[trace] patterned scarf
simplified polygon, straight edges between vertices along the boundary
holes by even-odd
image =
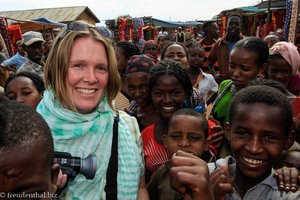
[[[105,194],[104,190],[106,179],[106,173],[111,152],[113,128],[113,112],[109,105],[105,96],[94,112],[90,114],[82,114],[73,112],[62,107],[62,106],[51,90],[45,90],[43,99],[36,109],[45,119],[51,129],[54,140],[55,150],[60,151],[69,152],[74,156],[78,156],[84,158],[93,153],[97,158],[97,171],[94,180],[88,180],[81,174],[77,175],[74,181],[70,182],[67,189],[63,193],[63,199],[105,199]],[[137,193],[139,178],[141,175],[141,165],[142,160],[138,158],[138,148],[126,123],[120,116],[118,135],[119,144],[118,149],[119,162],[118,169],[118,197],[125,199],[134,199]]]

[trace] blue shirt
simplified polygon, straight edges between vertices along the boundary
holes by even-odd
[[[6,60],[1,63],[2,66],[7,67],[12,65],[18,70],[27,59],[28,58],[26,58],[19,54],[19,53],[18,51],[15,55],[10,58]]]

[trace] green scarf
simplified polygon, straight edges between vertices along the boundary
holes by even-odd
[[[84,176],[79,174],[74,181],[69,183],[67,192],[65,192],[64,198],[69,199],[101,199],[105,198],[104,188],[106,180],[106,173],[111,152],[113,128],[113,118],[114,112],[109,106],[106,95],[103,99],[94,112],[89,114],[82,114],[73,112],[63,107],[51,90],[45,90],[43,99],[38,106],[37,110],[44,118],[50,127],[54,140],[55,151],[60,151],[69,152],[74,156],[78,156],[84,158],[91,154],[95,154],[98,162],[96,175],[93,180],[86,180]],[[130,199],[136,195],[140,173],[140,167],[138,162],[133,163],[128,159],[138,160],[137,155],[138,149],[126,123],[121,118],[119,124],[118,136],[119,144],[118,151],[119,160],[118,173],[118,197],[122,196]],[[129,182],[130,190],[123,184],[124,188],[119,183],[120,176],[123,182]],[[134,167],[135,175],[128,174],[128,171],[132,170]],[[123,190],[127,192],[125,195],[119,193]],[[124,150],[128,154],[124,156]],[[129,151],[129,156],[127,151]]]

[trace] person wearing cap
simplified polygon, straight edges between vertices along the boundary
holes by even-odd
[[[37,74],[44,79],[43,64],[42,60],[43,56],[43,44],[45,41],[41,33],[33,31],[30,31],[23,34],[22,39],[23,47],[28,57],[27,61],[17,70],[17,73],[24,71],[28,71]]]

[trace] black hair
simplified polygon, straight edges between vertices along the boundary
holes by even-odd
[[[257,64],[260,66],[264,64],[265,63],[267,63],[269,54],[269,49],[266,42],[264,41],[260,38],[251,36],[252,37],[247,37],[243,39],[238,41],[233,47],[233,49],[238,48],[242,48],[253,52],[257,54]]]
[[[183,43],[177,42],[171,42],[169,43],[162,49],[161,54],[161,60],[164,60],[166,51],[171,45],[176,44],[182,47],[183,47],[183,48],[185,51],[187,58],[189,57],[188,49],[186,47]]]
[[[163,35],[160,40],[160,41],[171,40],[171,39],[170,35]]]
[[[212,25],[217,22],[214,21],[208,21],[204,23],[202,27],[202,31],[205,33],[207,33],[209,29],[211,26]]]
[[[3,101],[4,102],[9,100],[5,97],[4,93],[0,92],[0,105]]]
[[[198,48],[202,51],[203,51],[204,54],[205,52],[205,51],[203,47],[199,45],[193,44],[192,45],[188,47],[188,51],[189,51],[194,48]]]
[[[122,49],[124,54],[127,59],[134,55],[140,55],[140,51],[137,45],[136,45],[132,42],[125,41],[121,41],[116,43],[116,47],[118,47]]]
[[[158,45],[157,42],[154,40],[149,40],[145,42],[144,42],[142,50],[142,54],[146,54],[148,52],[144,51],[146,50],[146,46],[147,47],[150,45],[155,45],[157,49]]]
[[[278,54],[269,55],[268,58],[268,64],[272,64],[274,61],[284,59],[285,61],[285,59],[281,54],[277,53]]]
[[[280,108],[282,120],[283,126],[284,124],[284,129],[286,134],[290,132],[292,126],[293,120],[292,108],[290,103],[287,98],[283,93],[276,89],[268,86],[262,85],[253,85],[245,88],[241,90],[234,96],[229,109],[229,122],[232,123],[233,118],[234,120],[234,115],[236,114],[236,110],[239,104],[249,104],[262,103],[270,106],[274,106]]]
[[[271,87],[276,89],[283,93],[285,96],[288,92],[288,90],[279,82],[274,80],[268,79],[257,79],[252,81],[251,81],[249,85],[263,85]]]
[[[205,138],[207,138],[208,134],[208,122],[206,118],[201,114],[195,110],[191,108],[182,108],[178,110],[172,115],[172,116],[169,121],[169,125],[170,123],[174,117],[180,115],[193,116],[197,118],[202,121],[203,121],[203,127],[202,127],[204,131],[205,135]]]
[[[241,15],[237,13],[234,13],[227,16],[228,21],[227,19],[228,22],[229,18],[234,17],[238,17],[242,23],[242,15]]]
[[[188,98],[187,99],[191,96],[193,89],[191,81],[187,72],[182,65],[182,64],[176,61],[172,60],[162,60],[154,66],[150,72],[150,76],[148,80],[148,87],[150,95],[154,85],[159,77],[163,75],[170,75],[175,76],[183,87],[186,93]]]
[[[13,80],[18,77],[26,77],[32,80],[33,84],[37,90],[40,94],[44,92],[45,88],[45,85],[43,79],[38,75],[34,73],[30,72],[19,72],[21,73],[16,73],[12,75],[6,80],[4,90],[7,91],[7,87],[9,83]]]
[[[12,101],[5,101],[0,104],[0,160],[5,159],[5,155],[11,151],[17,150],[26,151],[34,146],[38,143],[42,145],[47,161],[47,165],[49,165],[50,171],[53,161],[53,153],[54,149],[53,140],[50,129],[44,119],[32,108],[26,105],[20,104],[16,102]]]

